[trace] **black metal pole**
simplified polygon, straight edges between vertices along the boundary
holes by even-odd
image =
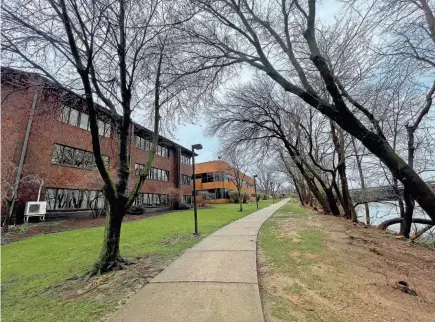
[[[257,210],[259,209],[258,202],[257,194],[256,183],[256,178],[254,175],[253,179],[254,177],[254,185],[255,197]]]
[[[193,176],[192,174],[193,182],[193,188],[194,206],[194,235],[198,235],[198,231],[197,214],[197,209],[196,190],[196,185],[195,166],[195,155],[193,145],[192,148],[192,160]]]

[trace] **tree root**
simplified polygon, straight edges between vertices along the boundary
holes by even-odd
[[[84,274],[84,280],[87,281],[92,277],[95,276],[100,276],[106,273],[113,271],[122,270],[127,268],[127,266],[132,265],[136,263],[136,261],[122,258],[123,257],[119,256],[116,259],[112,260],[101,260],[101,259],[95,263],[91,269]]]
[[[394,218],[385,221],[379,225],[377,227],[383,230],[387,229],[390,225],[402,223],[403,219],[404,218]],[[423,224],[429,225],[433,225],[435,224],[432,220],[428,219],[418,218],[413,218],[412,221],[412,223]]]

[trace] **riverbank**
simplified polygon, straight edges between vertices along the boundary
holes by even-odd
[[[374,227],[366,227],[354,224],[340,218],[325,216],[301,207],[295,203],[290,203],[282,208],[269,219],[259,232],[259,276],[263,307],[266,321],[374,321],[378,322],[391,321],[431,321],[435,313],[435,251],[388,234]],[[400,280],[409,284],[409,292],[399,284]]]

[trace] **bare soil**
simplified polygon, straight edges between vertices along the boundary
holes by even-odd
[[[87,280],[81,276],[74,277],[59,284],[47,288],[44,292],[50,292],[57,297],[67,301],[79,301],[83,299],[90,299],[97,302],[103,303],[108,308],[104,310],[104,316],[96,315],[94,321],[104,321],[108,319],[112,313],[125,304],[128,299],[134,295],[152,279],[161,272],[168,263],[168,260],[161,256],[145,256],[136,258],[133,265],[129,266],[129,269],[115,271],[99,276],[92,277],[91,279]]]
[[[318,231],[322,239],[322,249],[317,252],[311,252],[310,247],[294,249],[283,249],[279,251],[287,252],[286,265],[278,266],[272,250],[262,246],[263,242],[261,232],[258,253],[258,262],[261,296],[266,321],[401,321],[426,322],[435,321],[435,251],[396,237],[376,228],[353,224],[343,219],[326,216],[307,210],[301,215],[283,209],[273,216],[262,230],[271,230],[276,239],[282,241],[288,240],[290,244],[299,245],[300,241],[299,236],[305,231]],[[398,281],[405,281],[418,296],[411,295],[402,291]],[[304,263],[303,269],[298,268],[297,263]]]

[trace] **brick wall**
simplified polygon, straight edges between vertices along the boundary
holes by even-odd
[[[52,164],[51,161],[53,146],[56,143],[73,147],[92,152],[91,132],[59,121],[60,107],[60,101],[45,93],[39,92],[37,103],[33,120],[25,158],[24,171],[29,174],[38,174],[47,181],[44,187],[78,189],[101,190],[103,183],[99,171]],[[18,165],[28,120],[35,92],[35,88],[20,90],[6,84],[2,84],[1,138],[2,176],[6,170],[5,164],[12,162]],[[178,147],[173,145],[169,149],[169,159],[156,155],[153,163],[153,167],[169,171],[169,182],[146,180],[140,192],[165,194],[173,187],[180,183],[178,169],[181,169],[181,174],[192,175],[191,167],[182,165],[177,167],[175,162],[180,162],[176,155]],[[112,138],[101,137],[102,153],[109,156],[110,171],[113,177],[116,178],[118,141],[112,130]],[[135,147],[135,140],[133,140],[131,150],[132,162],[130,184],[131,188],[136,180],[135,173],[135,163],[145,164],[149,153]],[[38,186],[27,190],[22,199],[29,200],[36,200]],[[191,195],[192,187],[181,185],[180,189],[184,195]]]

